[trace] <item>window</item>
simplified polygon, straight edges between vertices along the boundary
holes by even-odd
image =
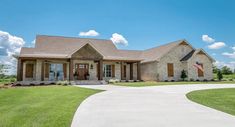
[[[112,72],[111,65],[104,65],[103,69],[103,73],[104,77],[111,77],[112,76]]]
[[[174,68],[173,63],[168,63],[167,66],[168,73],[168,77],[173,77],[174,75]]]
[[[203,77],[204,75],[204,74],[203,70],[202,70],[198,68],[198,77]],[[203,64],[200,63],[201,68],[203,69]]]

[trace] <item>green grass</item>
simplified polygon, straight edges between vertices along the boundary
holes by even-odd
[[[191,92],[186,95],[188,99],[189,99],[195,102],[212,108],[228,113],[232,115],[235,115],[235,88],[227,88],[223,89],[219,89],[201,90]]]
[[[18,88],[0,89],[0,127],[69,127],[71,123],[74,114],[77,108],[84,99],[93,94],[101,91],[89,89],[70,86],[40,86],[38,87],[24,87]]]
[[[168,85],[177,85],[192,84],[235,84],[235,81],[226,81],[216,82],[218,81],[214,82],[216,81],[212,82],[198,82],[200,81],[196,82],[197,81],[193,82],[186,81],[184,82],[123,82],[115,83],[114,85],[124,86],[137,87],[151,86],[155,86]]]
[[[235,74],[224,75],[223,73],[223,80],[231,80],[231,79],[235,80]],[[214,73],[213,76],[214,79],[217,79],[217,74]]]

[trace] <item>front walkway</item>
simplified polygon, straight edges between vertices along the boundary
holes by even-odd
[[[235,89],[235,84],[224,85],[216,84],[210,85],[186,85],[164,86],[142,87],[125,87],[109,85],[97,86],[98,85],[88,86],[81,86],[84,87],[108,90],[103,92],[93,95],[85,100],[79,107],[76,112],[71,126],[74,127],[145,127],[204,127],[234,127],[235,123],[235,117],[231,115],[192,102],[186,98],[185,94],[191,91],[202,89],[217,88],[227,88],[234,87]]]

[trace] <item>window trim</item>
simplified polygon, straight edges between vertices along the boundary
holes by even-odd
[[[109,78],[113,77],[112,76],[112,65],[110,64],[104,64],[103,67],[103,76]],[[109,67],[110,68],[107,67],[108,65]],[[107,70],[108,69],[110,70]]]

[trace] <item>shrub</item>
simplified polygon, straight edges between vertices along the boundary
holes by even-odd
[[[168,80],[163,80],[166,82],[168,82]]]
[[[190,81],[194,81],[194,79],[192,78],[190,78]]]
[[[196,79],[196,81],[201,81],[198,79]]]
[[[181,73],[181,78],[184,82],[186,77],[187,79],[187,75],[185,70],[182,70]]]
[[[28,84],[31,86],[35,86],[35,84],[33,83]]]
[[[175,80],[171,80],[171,82],[175,82]]]
[[[15,78],[11,78],[10,81],[11,82],[15,82],[17,80]]]
[[[211,81],[216,81],[213,79],[211,79]]]
[[[40,83],[40,85],[45,85],[45,83]]]
[[[217,78],[220,82],[223,78],[223,76],[220,70],[218,70],[217,74]]]
[[[117,79],[110,79],[108,82],[108,83],[113,84],[119,82],[119,80]]]
[[[205,79],[202,81],[206,82],[209,80]]]
[[[232,77],[231,79],[230,77],[229,81],[233,81]]]
[[[51,82],[50,85],[55,85],[55,82]]]

